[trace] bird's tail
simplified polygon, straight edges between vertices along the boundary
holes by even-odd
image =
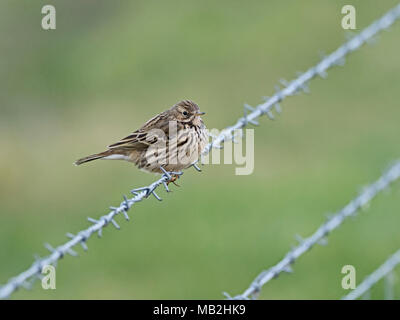
[[[82,164],[88,162],[95,160],[104,158],[111,155],[111,152],[112,151],[109,150],[99,153],[87,156],[83,158],[77,160],[73,163],[77,166]]]

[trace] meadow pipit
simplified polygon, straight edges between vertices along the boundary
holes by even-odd
[[[163,169],[169,172],[176,172],[188,167],[198,159],[208,141],[208,132],[200,116],[204,114],[199,108],[197,104],[189,100],[183,100],[173,106],[169,109],[159,114],[148,121],[140,128],[118,142],[108,146],[108,150],[82,158],[76,161],[74,165],[79,165],[96,159],[117,160],[122,160],[133,162],[138,168],[148,172],[163,173]],[[175,175],[171,182],[176,181],[177,175]]]

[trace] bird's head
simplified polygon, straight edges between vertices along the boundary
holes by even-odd
[[[188,100],[182,100],[173,106],[170,110],[172,113],[174,118],[178,121],[184,123],[192,123],[199,126],[202,124],[201,115],[205,114],[204,112],[200,112],[200,109],[198,105],[192,101]]]

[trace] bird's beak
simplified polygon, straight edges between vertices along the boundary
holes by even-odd
[[[196,115],[204,115],[206,113],[204,112],[197,112]]]

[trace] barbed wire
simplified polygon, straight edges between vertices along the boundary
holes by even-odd
[[[274,120],[273,107],[277,113],[281,112],[280,102],[288,97],[303,92],[310,92],[307,85],[309,81],[317,76],[326,78],[327,70],[335,66],[344,64],[346,56],[371,40],[377,33],[390,27],[400,16],[400,4],[395,7],[351,39],[346,42],[331,54],[325,57],[316,65],[289,82],[281,78],[280,82],[285,88],[276,87],[276,93],[270,98],[265,97],[265,102],[254,108],[246,104],[244,108],[244,116],[233,125],[222,130],[205,148],[202,155],[207,155],[212,148],[222,148],[221,143],[231,140],[235,142],[235,130],[241,129],[249,124],[258,125],[258,118],[263,115],[267,115],[269,119]],[[132,190],[134,196],[128,199],[125,195],[123,200],[118,207],[110,207],[110,212],[97,219],[87,218],[92,225],[76,234],[66,233],[70,240],[64,244],[54,248],[48,244],[44,245],[52,253],[44,258],[37,257],[35,262],[25,271],[10,279],[4,286],[0,287],[0,298],[7,298],[20,287],[29,289],[32,285],[34,280],[40,277],[43,267],[47,265],[54,265],[66,255],[77,256],[77,252],[72,249],[80,244],[86,252],[88,239],[96,232],[101,238],[103,228],[111,223],[116,229],[121,229],[115,220],[116,215],[123,214],[126,220],[129,220],[128,210],[136,203],[148,198],[152,194],[158,201],[162,200],[155,191],[162,184],[168,193],[169,191],[167,184],[172,174],[164,171],[160,179],[145,187]],[[191,164],[198,171],[202,171],[196,163]]]
[[[354,300],[368,293],[371,288],[381,279],[386,277],[387,281],[385,284],[385,295],[386,299],[393,299],[393,286],[394,278],[392,273],[396,266],[400,264],[400,249],[391,256],[378,268],[375,271],[365,278],[363,282],[347,295],[342,298],[342,300]]]
[[[291,273],[292,271],[291,265],[301,256],[318,244],[327,245],[327,237],[331,232],[339,227],[345,220],[351,216],[355,216],[359,210],[367,206],[373,198],[374,198],[382,191],[388,188],[392,183],[400,178],[400,160],[393,165],[373,183],[365,188],[357,197],[352,200],[343,208],[335,214],[327,217],[327,221],[322,224],[310,237],[303,239],[299,236],[296,236],[299,244],[287,253],[282,260],[272,267],[260,273],[246,290],[242,294],[232,297],[228,294],[224,293],[229,299],[245,299],[256,298],[265,284],[271,280],[279,276],[282,272]]]
[[[90,218],[87,220],[93,224],[86,229],[81,231],[75,235],[67,232],[67,237],[72,238],[68,242],[54,249],[49,243],[44,246],[52,253],[48,256],[43,258],[36,257],[36,260],[29,269],[23,272],[17,276],[9,280],[7,284],[0,288],[0,298],[8,298],[18,287],[23,287],[29,289],[33,284],[29,279],[35,280],[41,273],[44,266],[56,264],[58,260],[62,258],[67,254],[74,256],[79,256],[72,248],[80,244],[86,252],[88,249],[86,242],[95,232],[101,238],[103,228],[111,223],[118,231],[120,227],[114,219],[119,214],[123,214],[126,220],[129,221],[128,211],[134,204],[146,198],[152,194],[158,200],[162,200],[155,191],[158,186],[163,185],[169,193],[167,183],[171,178],[171,173],[164,171],[164,174],[158,180],[146,187],[135,189],[130,192],[134,194],[133,198],[128,199],[125,195],[123,200],[118,207],[110,207],[111,211],[97,220]],[[175,174],[182,174],[173,172]]]
[[[205,148],[207,152],[213,147],[220,147],[220,143],[225,141],[234,139],[234,131],[243,128],[249,123],[258,125],[257,118],[263,115],[267,115],[269,119],[273,120],[272,107],[276,110],[277,114],[281,112],[280,102],[288,97],[302,92],[309,93],[308,82],[319,75],[323,79],[327,77],[327,70],[335,66],[343,66],[345,62],[345,57],[352,52],[358,49],[366,43],[373,42],[373,37],[380,32],[389,28],[396,20],[400,18],[400,3],[364,29],[358,34],[354,36],[333,52],[327,56],[323,57],[320,62],[303,73],[299,73],[298,77],[289,82],[281,78],[280,83],[284,88],[280,89],[279,85],[275,87],[276,93],[270,97],[265,97],[265,102],[254,108],[246,104],[244,110],[244,117],[240,118],[236,124],[225,129]],[[252,113],[247,114],[248,110]]]

